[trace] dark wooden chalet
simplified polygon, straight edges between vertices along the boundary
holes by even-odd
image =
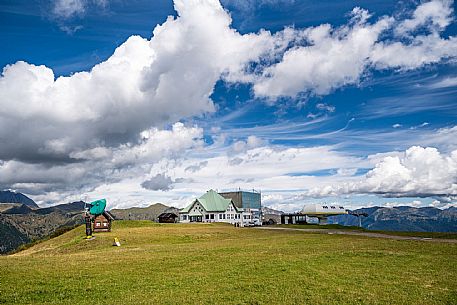
[[[110,232],[111,230],[111,226],[112,222],[114,219],[113,215],[109,212],[104,210],[103,214],[96,216],[94,220],[93,227],[93,232]]]
[[[159,223],[173,223],[177,222],[178,215],[177,215],[173,213],[163,213],[158,216]]]

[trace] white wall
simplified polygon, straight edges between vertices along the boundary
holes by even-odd
[[[180,213],[179,218],[179,222],[186,223],[190,223],[190,218],[188,215],[192,213],[198,212],[202,214],[202,222],[215,222],[230,223],[232,224],[237,223],[241,223],[243,220],[243,215],[251,215],[251,213],[243,212],[237,212],[234,205],[230,204],[225,212],[208,212],[196,201],[194,205],[189,211],[189,213]],[[183,215],[187,215],[187,219],[183,221]],[[211,219],[211,214],[214,214],[214,219]],[[247,219],[249,220],[244,220],[245,223],[251,219]],[[206,219],[206,215],[208,215],[209,219]]]

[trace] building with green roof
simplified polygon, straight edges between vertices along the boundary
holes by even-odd
[[[224,222],[233,224],[238,223],[242,224],[244,220],[250,220],[251,214],[246,212],[241,208],[237,207],[231,199],[226,199],[213,190],[209,190],[205,194],[198,198],[193,200],[190,204],[179,212],[180,216],[180,222],[186,223],[191,222]]]

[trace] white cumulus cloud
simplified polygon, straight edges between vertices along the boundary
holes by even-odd
[[[426,65],[440,62],[444,60],[454,60],[457,56],[457,37],[441,37],[441,32],[452,22],[452,1],[442,0],[434,0],[420,5],[412,12],[411,19],[397,19],[393,17],[383,16],[373,23],[368,22],[371,17],[367,10],[356,7],[352,12],[352,18],[348,24],[335,28],[328,24],[301,30],[297,30],[305,41],[304,45],[292,47],[286,51],[279,62],[264,68],[259,77],[253,81],[255,94],[260,97],[266,97],[272,99],[285,96],[294,97],[299,94],[316,95],[325,95],[338,88],[348,85],[358,84],[371,69],[390,69],[407,70],[420,68]],[[385,38],[387,31],[395,31],[395,37]],[[419,28],[426,28],[425,32],[415,31]]]
[[[49,158],[65,159],[71,151],[94,148],[101,145],[114,146],[138,140],[140,132],[151,127],[175,122],[180,119],[214,111],[214,106],[210,98],[215,84],[223,73],[238,74],[248,62],[255,60],[273,45],[271,35],[266,32],[242,35],[230,28],[231,18],[218,1],[212,0],[199,1],[195,0],[185,1],[175,0],[175,7],[179,17],[169,17],[166,22],[156,27],[150,40],[133,35],[115,50],[114,54],[107,60],[97,65],[87,72],[79,72],[69,76],[56,77],[51,69],[45,66],[38,66],[21,61],[5,67],[0,78],[0,137],[13,144],[5,149],[0,149],[0,159],[16,158],[25,160]],[[41,156],[29,156],[26,151],[42,151]],[[29,124],[21,124],[25,119]]]
[[[413,146],[402,153],[397,153],[383,158],[377,163],[373,169],[368,172],[363,180],[354,182],[338,184],[333,186],[329,185],[322,187],[316,187],[307,192],[304,196],[328,196],[349,193],[379,194],[384,196],[393,197],[430,197],[445,198],[457,196],[457,150],[452,152],[448,155],[440,153],[436,148],[428,147]]]
[[[170,130],[161,130],[154,128],[143,132],[141,141],[138,145],[125,144],[115,148],[98,147],[70,153],[75,162],[49,165],[40,163],[36,164],[28,163],[15,160],[11,160],[0,163],[0,188],[12,188],[19,189],[29,194],[41,194],[49,192],[55,192],[66,196],[90,191],[101,185],[116,183],[129,179],[138,178],[144,179],[150,171],[154,164],[163,159],[172,160],[181,158],[184,153],[191,149],[198,149],[202,143],[202,129],[195,127],[186,127],[181,123],[175,123]],[[147,184],[151,189],[151,184]]]
[[[412,14],[411,18],[403,20],[395,29],[397,35],[402,35],[410,33],[417,30],[418,28],[426,26],[430,28],[435,31],[441,31],[447,27],[451,23],[453,10],[452,6],[454,1],[448,0],[432,0],[432,1],[423,3],[416,8]]]
[[[350,25],[335,29],[330,24],[325,24],[312,28],[306,29],[303,33],[309,45],[290,49],[284,55],[280,62],[265,69],[261,77],[254,86],[255,93],[260,96],[276,97],[283,96],[294,96],[300,92],[312,92],[319,95],[327,94],[333,89],[344,85],[357,83],[369,62],[370,53],[380,33],[388,27],[390,22],[390,18],[384,18],[372,25],[367,24],[367,11],[356,8],[353,12],[353,18]]]

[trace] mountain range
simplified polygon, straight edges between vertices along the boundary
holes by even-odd
[[[0,211],[0,253],[5,253],[16,249],[22,245],[28,243],[44,238],[56,232],[65,228],[71,228],[83,223],[82,211],[84,210],[84,202],[80,201],[47,208],[41,208],[33,209],[23,203],[2,205],[8,207]]]
[[[178,215],[179,209],[165,205],[161,203],[156,203],[147,207],[141,208],[143,207],[134,207],[126,209],[113,209],[109,211],[114,217],[115,219],[122,220],[145,220],[158,221],[158,216],[162,213],[174,213]]]
[[[417,208],[408,206],[390,207],[372,207],[359,209],[352,211],[358,213],[365,213],[369,216],[360,219],[363,228],[370,230],[397,231],[432,232],[457,232],[457,207],[452,207],[441,210],[441,209],[430,207]],[[329,217],[328,222],[347,226],[359,226],[359,221],[358,217],[349,214]]]

